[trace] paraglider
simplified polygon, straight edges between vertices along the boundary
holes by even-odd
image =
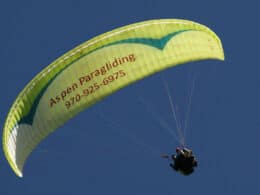
[[[24,165],[28,157],[41,141],[67,121],[85,109],[90,107],[111,94],[135,82],[167,68],[173,67],[188,62],[209,59],[225,60],[221,42],[217,35],[207,27],[191,21],[174,19],[162,19],[142,22],[122,27],[98,36],[78,46],[65,54],[53,62],[32,79],[17,97],[10,110],[6,119],[3,132],[3,149],[6,157],[14,172],[21,178]],[[175,157],[175,162],[181,161],[181,153]]]
[[[178,171],[184,175],[189,175],[194,172],[194,168],[198,166],[198,162],[197,160],[190,149],[183,147],[184,148],[177,147],[176,150],[176,155],[174,154],[170,155],[172,156],[166,155],[162,155],[162,157],[173,161],[170,164],[170,166],[173,170]]]

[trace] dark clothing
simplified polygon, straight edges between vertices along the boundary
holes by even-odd
[[[174,162],[169,165],[176,171],[180,171],[182,174],[186,175],[190,175],[189,174],[193,173],[194,169],[197,165],[197,162],[195,158],[192,154],[192,151],[184,148],[184,149],[176,149],[177,155],[172,155],[171,157]]]

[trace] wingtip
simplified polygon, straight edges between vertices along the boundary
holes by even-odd
[[[23,178],[23,173],[19,170],[15,170],[15,173],[18,177]]]

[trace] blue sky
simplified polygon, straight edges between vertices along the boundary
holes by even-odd
[[[33,152],[24,169],[24,178],[21,179],[15,176],[4,157],[3,152],[0,153],[0,194],[9,195],[18,194],[125,194],[147,194],[151,195],[186,194],[251,194],[259,194],[258,180],[260,159],[259,152],[259,101],[260,97],[259,88],[260,79],[259,74],[258,46],[259,38],[258,6],[249,1],[184,1],[165,0],[99,1],[68,0],[62,1],[22,1],[0,1],[0,21],[1,25],[0,36],[1,75],[0,79],[1,89],[1,104],[0,125],[3,127],[6,116],[15,98],[27,83],[41,70],[62,54],[90,38],[120,26],[144,20],[160,18],[178,18],[192,20],[208,26],[218,34],[223,43],[226,58],[224,62],[210,60],[187,64],[150,77],[120,91],[75,117],[49,137]],[[186,177],[172,171],[165,160],[160,158],[160,154],[173,152],[178,144],[160,125],[157,118],[151,114],[151,110],[160,116],[176,130],[171,114],[170,105],[161,79],[162,75],[167,81],[180,113],[180,119],[184,120],[184,114],[187,108],[187,92],[191,86],[190,74],[197,76],[187,131],[187,145],[191,147],[199,160],[199,166],[193,175]]]

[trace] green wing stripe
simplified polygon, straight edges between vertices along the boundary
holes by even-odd
[[[180,31],[172,33],[160,39],[143,38],[127,39],[113,43],[106,45],[88,53],[84,55],[78,59],[75,60],[66,66],[57,73],[54,76],[42,89],[39,94],[38,96],[37,94],[35,101],[33,101],[33,103],[29,113],[25,116],[17,123],[19,124],[24,123],[32,125],[34,116],[38,105],[40,101],[41,98],[48,87],[55,79],[58,76],[66,69],[71,65],[75,64],[74,63],[82,58],[87,55],[102,48],[118,44],[141,44],[149,46],[156,48],[160,50],[164,50],[163,49],[169,40],[170,40],[175,36],[176,36],[181,33],[188,31],[189,30],[180,30]]]

